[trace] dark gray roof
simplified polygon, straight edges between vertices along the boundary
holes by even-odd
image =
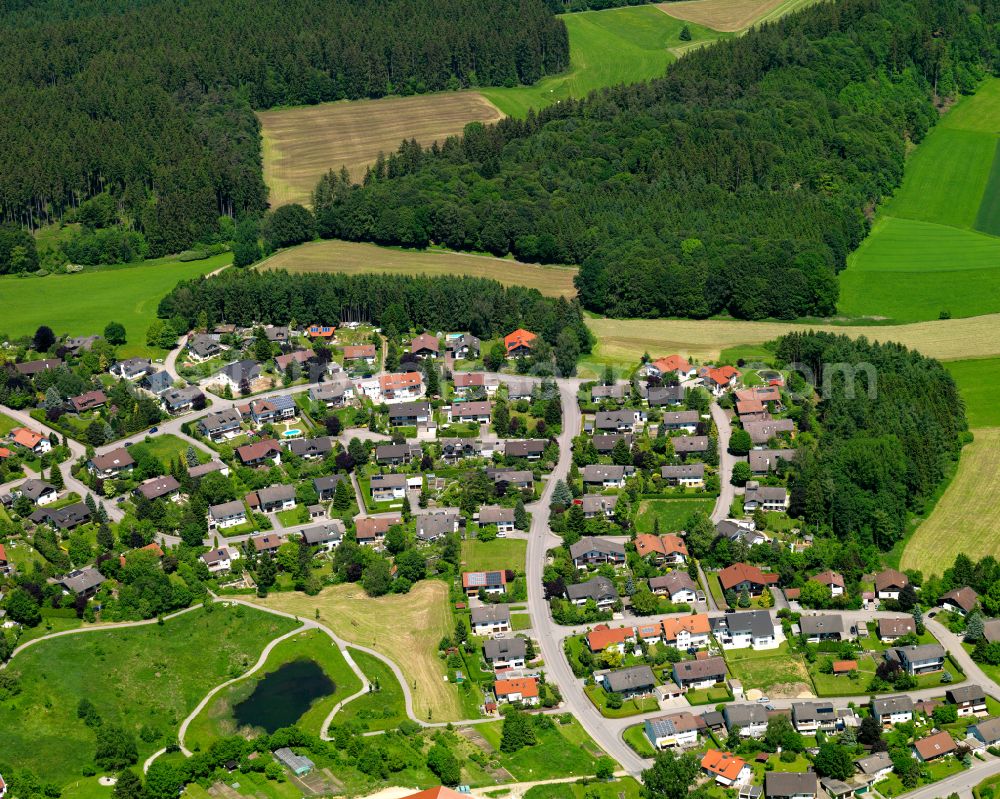
[[[592,464],[584,467],[582,474],[584,483],[600,483],[606,480],[620,480],[626,476],[626,466],[618,465]]]
[[[617,598],[618,594],[613,582],[604,576],[597,576],[585,582],[566,586],[567,594],[571,600],[586,599],[593,599],[598,600],[602,599]]]
[[[547,441],[543,439],[528,439],[526,440],[509,440],[504,442],[504,455],[507,457],[527,457],[531,455],[541,455],[544,451]]]
[[[426,402],[404,402],[389,406],[388,415],[390,419],[395,418],[406,418],[430,415],[430,405]]]
[[[886,714],[895,713],[912,712],[913,708],[913,703],[911,698],[906,695],[896,695],[898,696],[880,697],[876,697],[871,700],[872,709],[875,714],[880,716]]]
[[[611,452],[616,444],[620,439],[624,439],[630,448],[634,437],[629,433],[609,433],[607,434],[597,434],[593,436],[593,442],[595,447],[599,453]]]
[[[210,508],[209,512],[213,519],[222,519],[246,513],[246,507],[242,501],[232,501],[215,505]]]
[[[767,711],[761,704],[730,704],[725,707],[723,713],[730,729],[737,726],[742,727],[746,727],[759,724],[766,724],[768,719]]]
[[[645,664],[608,672],[605,676],[609,689],[615,693],[639,690],[646,688],[652,689],[656,683],[653,673],[650,667]]]
[[[818,788],[816,773],[811,772],[767,772],[765,779],[765,793],[768,798],[775,797],[808,796],[815,796]]]
[[[515,519],[514,508],[493,505],[491,506],[481,506],[479,513],[479,523],[482,525],[503,522],[508,522],[513,523]]]
[[[260,364],[252,360],[247,359],[228,364],[222,369],[220,373],[229,377],[231,381],[238,384],[244,381],[250,381],[255,379],[260,376],[261,370]]]
[[[172,385],[172,378],[166,371],[160,371],[145,375],[142,379],[142,384],[151,392],[158,395],[170,389]]]
[[[666,465],[661,468],[661,477],[665,479],[692,478],[703,478],[705,471],[705,465],[699,461],[695,463],[676,465]]]
[[[836,716],[835,710],[832,702],[826,701],[819,702],[796,702],[792,704],[792,708],[793,718],[798,722],[820,721],[827,720],[834,720]]]
[[[213,472],[221,471],[226,467],[221,461],[211,460],[206,463],[189,468],[188,473],[193,478],[199,478],[204,476]]]
[[[708,436],[678,436],[670,439],[676,453],[699,452],[706,452],[708,448]]]
[[[34,478],[26,479],[17,489],[25,496],[33,501],[37,501],[42,495],[56,491],[55,487],[45,481]]]
[[[343,522],[337,518],[333,520],[314,526],[302,530],[302,536],[307,544],[321,544],[341,540],[345,533],[345,527]]]
[[[945,693],[946,698],[948,702],[957,704],[962,703],[980,701],[985,701],[985,692],[981,686],[973,684],[969,684],[948,689]]]
[[[138,491],[146,498],[152,500],[168,495],[180,489],[180,483],[171,475],[165,475],[160,477],[152,478],[144,482],[138,487]]]
[[[454,531],[458,518],[456,514],[450,513],[434,513],[432,514],[422,514],[417,518],[415,531],[417,538],[426,541],[430,541]]]
[[[348,482],[348,478],[345,474],[337,474],[315,478],[314,477],[313,482],[314,489],[318,492],[334,490],[339,482]]]
[[[768,611],[763,610],[726,613],[725,616],[712,619],[713,629],[724,624],[732,632],[749,632],[754,638],[765,637],[774,634],[774,623]]]
[[[316,438],[302,439],[293,439],[289,444],[289,448],[292,453],[303,457],[308,455],[319,456],[324,455],[332,450],[332,446],[330,438],[325,436]]]
[[[277,484],[260,489],[256,492],[261,504],[267,504],[286,501],[295,498],[295,487],[291,485]]]
[[[625,548],[623,544],[605,539],[588,536],[586,536],[570,546],[570,556],[575,559],[583,556],[590,552],[595,551],[602,554],[616,556],[622,559],[625,557]]]
[[[607,429],[615,430],[621,425],[625,425],[630,426],[635,424],[635,411],[624,409],[615,411],[602,411],[597,413],[595,417],[595,425],[598,430]]]
[[[683,590],[698,591],[697,586],[687,573],[678,569],[662,576],[657,576],[649,579],[649,585],[651,590],[663,590],[672,595]]]
[[[814,615],[804,615],[800,617],[799,622],[800,629],[803,635],[839,634],[843,634],[845,630],[843,618],[840,614],[816,614]]]
[[[674,664],[673,672],[678,683],[682,681],[702,680],[714,677],[717,681],[723,679],[726,674],[726,663],[722,657],[709,657],[700,660],[682,661]]]
[[[855,764],[862,773],[867,775],[874,774],[886,768],[892,768],[892,762],[891,758],[887,752],[877,752],[869,756],[860,758],[855,760]]]
[[[83,569],[71,572],[57,581],[68,590],[74,593],[79,594],[87,592],[95,588],[105,582],[104,576],[96,569],[92,567],[87,567]]]
[[[679,385],[674,386],[664,386],[649,388],[647,394],[647,400],[650,406],[654,407],[681,402],[685,397],[685,389]]]
[[[489,604],[471,608],[470,615],[473,624],[484,624],[506,622],[510,622],[510,606],[506,604]]]
[[[488,640],[484,646],[484,653],[487,660],[506,659],[523,659],[526,655],[526,644],[524,638],[502,638]]]

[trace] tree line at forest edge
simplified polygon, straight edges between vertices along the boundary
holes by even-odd
[[[542,0],[498,0],[487,5],[465,0],[390,0],[380,3],[326,3],[315,0],[206,0],[180,4],[156,0],[44,0],[36,3],[8,3],[0,11],[0,102],[6,111],[0,123],[0,220],[32,228],[50,220],[76,220],[76,207],[92,197],[106,196],[111,202],[115,229],[140,235],[137,255],[156,256],[180,251],[217,233],[219,216],[260,215],[267,206],[267,190],[263,182],[259,125],[252,109],[487,85],[528,84],[569,64],[567,31]],[[20,252],[16,259],[0,259],[3,272],[30,267]]]
[[[538,262],[581,264],[577,285],[585,308],[615,316],[706,316],[725,311],[743,319],[834,314],[838,296],[837,273],[868,231],[867,212],[901,182],[907,144],[920,141],[938,116],[933,99],[976,90],[977,81],[997,66],[1000,1],[984,0],[974,6],[957,0],[845,0],[820,4],[739,37],[697,50],[670,66],[664,79],[596,91],[585,99],[563,101],[521,120],[505,119],[490,127],[475,122],[439,147],[423,148],[410,141],[370,170],[361,188],[343,184],[342,175],[329,174],[318,187],[314,207],[320,236],[420,247],[432,242]]]

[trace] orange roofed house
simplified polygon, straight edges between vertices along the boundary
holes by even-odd
[[[31,451],[36,454],[43,454],[51,451],[51,445],[48,438],[35,431],[22,427],[18,427],[11,430],[11,440],[15,444]]]
[[[452,789],[442,786],[439,786],[427,789],[402,797],[402,799],[469,799],[469,795],[460,793]]]
[[[307,337],[314,339],[332,339],[335,334],[336,328],[332,326],[322,325],[311,325],[306,332]]]
[[[508,357],[515,358],[525,357],[530,354],[533,347],[532,343],[538,337],[533,333],[523,329],[518,329],[504,337],[504,341]]]
[[[663,638],[666,644],[682,651],[692,648],[700,648],[708,645],[710,638],[710,621],[707,614],[696,614],[688,616],[662,619]]]
[[[601,652],[611,648],[624,654],[626,642],[635,640],[635,633],[634,628],[630,627],[611,628],[603,624],[599,624],[586,635],[589,648],[593,652]]]
[[[423,392],[423,384],[421,372],[407,372],[403,373],[392,373],[379,376],[379,387],[381,395],[384,400],[394,400],[409,399],[419,397]]]
[[[532,677],[504,679],[497,680],[494,685],[494,691],[498,702],[520,702],[525,705],[536,706],[539,702],[539,691],[537,678]]]
[[[685,542],[678,535],[670,534],[658,536],[650,534],[638,534],[635,540],[636,551],[642,557],[652,556],[655,563],[660,564],[666,563],[676,565],[686,563],[688,552]]]
[[[745,760],[730,753],[709,748],[701,760],[701,767],[704,772],[713,777],[717,783],[725,787],[741,786],[748,783],[752,775],[752,770]]]
[[[646,371],[649,374],[658,375],[662,377],[667,377],[673,374],[682,379],[691,377],[695,374],[695,370],[690,363],[678,354],[674,354],[655,360],[646,366]]]
[[[732,366],[727,365],[720,367],[703,367],[699,372],[704,387],[711,391],[714,396],[720,396],[728,389],[735,386],[738,379],[741,373]]]
[[[724,591],[734,590],[739,595],[745,588],[752,597],[761,594],[765,588],[778,583],[778,574],[766,573],[757,567],[742,563],[737,563],[721,570],[718,574],[721,586]]]

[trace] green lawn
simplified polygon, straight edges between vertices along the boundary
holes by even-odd
[[[531,619],[529,613],[511,613],[511,624],[514,631],[518,631],[530,629],[532,625]]]
[[[6,673],[20,675],[20,693],[0,705],[0,729],[4,730],[4,755],[12,762],[46,775],[46,780],[60,786],[80,777],[82,767],[92,762],[96,736],[76,715],[77,704],[87,697],[106,723],[121,724],[136,736],[140,761],[172,740],[181,721],[212,687],[248,669],[256,660],[268,641],[295,628],[296,622],[241,606],[228,608],[217,602],[210,613],[198,609],[160,625],[69,636],[39,643],[11,661]],[[137,736],[144,725],[153,729],[160,735],[149,743]]]
[[[276,512],[276,516],[282,527],[293,527],[305,523],[308,519],[308,512],[303,505],[299,505],[294,508],[287,510]],[[307,515],[303,519],[303,513]]]
[[[640,793],[640,785],[634,778],[625,777],[609,782],[569,783],[562,783],[538,785],[531,788],[524,794],[524,799],[639,799]]]
[[[333,693],[314,702],[295,724],[317,736],[324,720],[335,704],[360,689],[361,683],[329,636],[320,630],[311,629],[284,641],[272,650],[264,667],[259,671],[219,692],[192,722],[187,731],[185,744],[189,749],[204,750],[216,739],[237,732],[237,726],[232,714],[232,707],[251,695],[260,681],[283,665],[299,659],[310,659],[318,663],[336,687]]]
[[[623,734],[623,738],[630,747],[642,757],[653,757],[656,751],[645,732],[644,724],[637,724],[626,729]]]
[[[130,449],[133,458],[138,460],[141,454],[147,453],[158,459],[165,468],[169,468],[171,462],[179,459],[185,459],[189,443],[175,435],[167,433],[148,437],[141,442],[134,444]],[[210,460],[210,455],[198,447],[193,447],[200,463],[204,463]]]
[[[725,684],[722,684],[710,687],[687,692],[685,696],[690,705],[694,706],[701,705],[713,705],[734,700],[733,696]]]
[[[1000,187],[1000,163],[996,157],[1000,140],[996,120],[1000,110],[1000,79],[986,81],[975,95],[961,99],[908,157],[902,186],[879,208],[878,217],[869,236],[849,258],[848,269],[841,273],[840,312],[846,315],[884,317],[900,322],[934,320],[945,311],[956,318],[1000,311]]]
[[[987,427],[1000,427],[1000,403],[997,399],[1000,388],[1000,358],[947,362],[946,367],[954,378],[966,407],[967,416],[970,428]]]
[[[405,705],[402,688],[389,666],[377,658],[355,649],[349,649],[351,656],[373,686],[377,685],[378,689],[354,700],[342,708],[335,717],[335,722],[344,722],[350,720],[357,720],[369,730],[382,730],[395,728],[406,718]]]
[[[607,693],[601,685],[595,684],[585,685],[585,693],[602,715],[608,718],[622,718],[643,713],[655,711],[659,708],[657,700],[652,697],[638,698],[625,700],[621,708],[611,709],[606,706]]]
[[[635,524],[637,532],[644,533],[652,532],[655,518],[659,520],[659,533],[667,533],[682,530],[691,514],[700,511],[711,513],[715,503],[714,498],[705,498],[679,499],[653,499],[640,501]]]
[[[159,300],[179,282],[213,271],[229,263],[232,256],[225,254],[199,261],[185,262],[163,259],[123,268],[32,278],[0,277],[0,292],[5,300],[3,331],[12,336],[31,335],[40,324],[48,324],[57,334],[85,335],[102,332],[108,322],[114,320],[125,325],[129,342],[118,350],[124,356],[161,355],[162,351],[145,346],[145,331],[155,316]]]
[[[663,75],[667,65],[676,58],[668,49],[731,36],[689,23],[692,42],[681,42],[680,35],[685,23],[669,16],[654,6],[634,6],[600,11],[572,13],[559,16],[566,24],[570,45],[570,68],[561,74],[544,78],[533,85],[511,88],[485,88],[480,91],[506,114],[523,118],[531,107],[538,109],[570,97],[582,97],[593,89],[625,83],[632,83]]]
[[[724,609],[729,606],[725,599],[718,574],[714,572],[711,572],[706,574],[709,590],[713,598],[720,609]]]
[[[510,569],[516,571],[524,571],[527,543],[524,539],[496,539],[484,543],[475,539],[462,541],[461,553],[464,571],[484,571],[504,569]]]
[[[16,427],[20,426],[20,423],[14,419],[4,414],[0,414],[0,436],[6,436]]]
[[[798,655],[791,653],[787,642],[783,642],[777,649],[765,650],[739,649],[724,652],[731,674],[742,682],[744,689],[757,688],[767,693],[770,688],[799,683],[809,686],[810,682],[807,670],[802,658]]]
[[[594,760],[603,753],[575,719],[568,724],[556,723],[554,729],[536,730],[537,743],[510,754],[500,753],[502,722],[477,725],[476,730],[498,751],[495,756],[517,781],[532,781],[571,776],[592,776],[594,772]]]
[[[809,672],[818,696],[850,696],[864,693],[869,683],[875,674],[877,663],[871,656],[867,655],[855,658],[858,662],[858,678],[852,679],[846,675],[825,674],[820,672],[819,667],[824,660],[832,655],[825,653],[819,653],[816,662],[809,665]],[[833,660],[839,659],[834,655]]]

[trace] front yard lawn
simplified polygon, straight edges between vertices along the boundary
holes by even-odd
[[[276,512],[276,516],[282,527],[293,527],[308,522],[309,518],[307,508],[303,504],[291,509]]]
[[[808,669],[818,696],[854,696],[863,693],[874,676],[877,666],[875,659],[870,654],[856,657],[858,664],[857,677],[853,678],[848,675],[825,674],[820,671],[820,664],[830,655],[826,653],[819,653],[815,663],[808,664]],[[834,662],[839,658],[833,656]]]
[[[660,533],[676,532],[682,530],[691,514],[700,511],[711,513],[716,500],[710,496],[696,498],[658,499],[642,500],[639,505],[636,521],[636,531],[648,533],[653,531],[654,520],[658,519]]]
[[[717,704],[723,702],[733,701],[733,695],[725,684],[720,684],[707,688],[686,692],[685,697],[691,706],[700,705]]]
[[[652,712],[659,709],[659,704],[655,698],[649,697],[624,700],[622,707],[615,709],[608,708],[606,704],[607,694],[602,686],[595,684],[585,685],[585,691],[587,695],[604,717],[611,718],[622,718],[643,713]]]
[[[653,757],[656,752],[645,732],[644,724],[639,724],[627,728],[623,734],[623,738],[628,745],[637,753],[643,757]]]
[[[522,539],[498,538],[492,541],[482,542],[476,539],[462,541],[461,552],[463,564],[463,569],[467,571],[484,571],[504,569],[509,569],[518,572],[524,571],[525,565],[527,542]]]

